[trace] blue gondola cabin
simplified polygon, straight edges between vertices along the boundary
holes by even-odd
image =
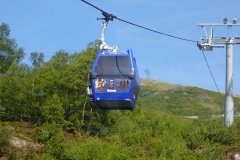
[[[136,105],[140,90],[141,86],[136,63],[135,59],[133,56],[132,50],[128,49],[126,53],[116,54],[105,54],[105,50],[100,49],[98,52],[90,73],[90,86],[87,90],[89,97],[89,101],[90,101],[101,110],[134,110]]]

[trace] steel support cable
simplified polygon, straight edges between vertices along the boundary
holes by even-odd
[[[224,100],[221,93],[220,92],[215,80],[209,65],[203,50],[201,50],[202,52],[207,65],[210,72],[213,80],[218,91],[220,95],[221,99],[223,99]]]
[[[146,27],[145,27],[129,22],[122,19],[118,18],[115,16],[111,14],[109,14],[101,9],[93,5],[88,2],[84,1],[86,0],[81,0],[84,2],[98,10],[102,12],[102,14],[106,17],[104,18],[112,21],[113,21],[114,18],[118,20],[129,24],[143,29],[148,30],[152,32],[160,34],[171,37],[173,38],[182,40],[192,42],[197,42],[199,41],[191,40],[175,36],[161,32],[153,30],[154,29],[150,29]]]
[[[199,42],[197,41],[191,40],[179,37],[168,34],[161,32],[150,29],[136,24],[126,21],[116,17],[113,17],[116,19],[121,21],[135,26],[140,28],[148,30],[153,32],[167,36],[178,39],[191,42]]]

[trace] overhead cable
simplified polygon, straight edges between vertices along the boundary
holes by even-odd
[[[178,39],[186,41],[195,42],[199,42],[197,41],[191,40],[179,37],[171,35],[157,31],[144,27],[130,22],[123,20],[119,18],[115,17],[115,19],[117,19],[126,23],[139,27],[153,32],[167,36]]]
[[[140,28],[144,29],[160,34],[171,37],[173,38],[182,40],[192,42],[198,42],[198,41],[187,39],[175,36],[161,32],[151,29],[147,28],[148,27],[141,26],[125,20],[118,18],[115,16],[111,14],[109,14],[101,9],[95,6],[84,0],[81,0],[84,2],[98,10],[102,12],[102,13],[107,19],[112,21],[114,18],[118,20],[132,25]]]
[[[203,55],[205,59],[206,63],[211,74],[213,80],[218,91],[220,95],[221,99],[223,99],[222,94],[220,92],[215,80],[210,68],[210,67],[207,60],[203,50],[202,51]]]

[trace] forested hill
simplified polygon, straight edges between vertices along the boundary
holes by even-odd
[[[32,52],[29,58],[33,65],[22,64],[21,61],[25,54],[23,48],[18,46],[15,39],[10,38],[10,30],[8,25],[3,23],[0,27],[0,159],[30,159],[35,160],[40,159],[85,160],[94,159],[98,160],[127,159],[221,159],[230,158],[240,151],[239,145],[240,121],[237,116],[231,127],[223,128],[223,118],[218,118],[211,121],[206,121],[212,114],[223,114],[223,102],[218,93],[198,88],[171,84],[150,80],[141,79],[142,87],[141,95],[134,111],[101,111],[87,103],[86,88],[89,84],[89,72],[97,52],[96,43],[90,43],[85,50],[75,53],[69,53],[62,50],[56,52],[48,62],[44,62],[44,53]],[[194,120],[183,117],[188,115],[193,116],[199,115],[200,119]],[[239,99],[235,98],[236,111],[239,111]]]

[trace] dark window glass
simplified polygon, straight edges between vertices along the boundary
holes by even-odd
[[[100,56],[96,65],[94,72],[96,72],[98,76],[121,76],[125,77],[132,71],[131,67],[130,58],[129,56]]]

